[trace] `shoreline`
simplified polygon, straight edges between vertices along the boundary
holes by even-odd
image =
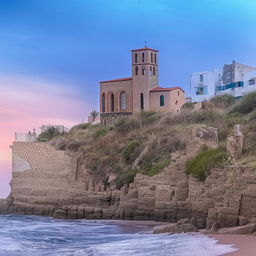
[[[226,244],[233,245],[233,247],[237,249],[237,250],[231,253],[224,254],[221,256],[255,256],[256,254],[256,236],[243,234],[204,234],[207,236],[211,238],[217,239],[219,244]]]

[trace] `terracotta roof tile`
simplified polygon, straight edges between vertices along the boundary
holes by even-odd
[[[161,87],[158,87],[151,89],[150,92],[157,92],[166,91],[170,91],[174,90],[179,89],[184,92],[184,90],[180,87],[173,87],[165,88]]]
[[[122,78],[110,80],[102,81],[99,83],[105,83],[114,82],[125,81],[132,80],[132,78],[130,77],[128,78]]]

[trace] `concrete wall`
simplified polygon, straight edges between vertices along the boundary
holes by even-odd
[[[191,86],[191,92],[192,102],[201,102],[209,99],[215,96],[216,92],[216,86],[220,85],[221,73],[221,72],[217,70],[213,70],[213,71],[200,72],[194,73],[191,74],[190,82]],[[202,95],[198,94],[197,95],[198,88],[203,88],[204,92]],[[203,81],[200,81],[200,76],[203,76]]]

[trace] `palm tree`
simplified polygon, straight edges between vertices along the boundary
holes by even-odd
[[[98,112],[95,110],[93,110],[90,114],[90,115],[92,118],[92,122],[94,122],[97,117],[99,113],[100,112]]]

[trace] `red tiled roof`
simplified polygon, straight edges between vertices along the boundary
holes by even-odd
[[[184,92],[184,90],[180,87],[173,87],[165,88],[161,87],[157,87],[152,89],[151,88],[150,92],[157,92],[166,91],[170,91],[179,89]]]
[[[132,78],[130,77],[128,78],[122,78],[110,80],[105,81],[101,81],[100,83],[104,83],[115,82],[123,81],[132,80]]]
[[[156,52],[157,52],[159,51],[151,48],[146,47],[142,48],[133,50],[130,51],[134,52],[137,51],[150,50]]]

